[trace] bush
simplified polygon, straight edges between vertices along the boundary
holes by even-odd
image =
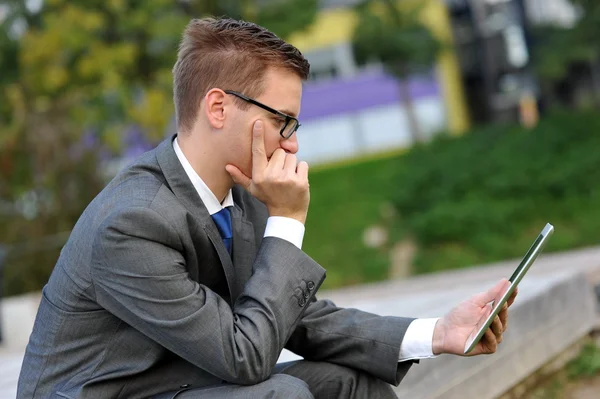
[[[392,195],[401,219],[402,229],[407,229],[423,248],[417,261],[419,271],[424,272],[504,259],[523,255],[537,232],[548,222],[557,226],[555,236],[550,242],[549,250],[591,244],[600,240],[600,211],[596,205],[600,199],[600,118],[592,113],[567,114],[560,113],[546,118],[534,129],[497,126],[481,129],[459,138],[442,137],[430,144],[416,148],[400,160]]]
[[[580,378],[592,377],[600,374],[600,348],[592,342],[585,345],[580,352],[579,356],[574,359],[567,365],[568,376],[573,379]]]
[[[323,285],[327,289],[356,284],[384,280],[388,278],[389,258],[386,248],[368,248],[363,242],[363,231],[370,226],[381,223],[382,215],[382,207],[389,199],[389,187],[394,175],[398,156],[392,158],[386,157],[331,167],[321,168],[310,172],[311,202],[307,220],[303,249],[327,269],[327,277]]]

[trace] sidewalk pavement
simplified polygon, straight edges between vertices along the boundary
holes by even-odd
[[[504,342],[496,355],[471,358],[443,355],[433,359],[426,359],[413,367],[397,391],[400,398],[431,399],[471,398],[482,399],[497,397],[536,370],[570,345],[600,325],[597,300],[593,293],[593,285],[600,283],[600,247],[540,256],[520,285],[518,298],[511,310],[511,323]],[[353,307],[383,315],[418,317],[439,317],[470,296],[491,287],[500,279],[509,277],[520,260],[512,260],[482,267],[470,268],[379,283],[318,292],[317,297],[332,299],[338,306]],[[33,323],[40,294],[31,294],[26,296],[5,299],[1,305],[5,342],[0,348],[0,399],[15,397],[16,383],[23,354]],[[278,361],[286,361],[299,358],[284,349]]]
[[[16,396],[16,388],[20,369],[23,358],[23,353],[10,353],[4,350],[0,350],[0,398],[4,399],[15,398]]]

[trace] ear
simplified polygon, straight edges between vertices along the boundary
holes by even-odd
[[[214,89],[209,90],[205,97],[205,111],[207,119],[210,124],[213,128],[219,129],[223,128],[225,117],[225,108],[226,94],[221,90],[217,88],[212,88]]]

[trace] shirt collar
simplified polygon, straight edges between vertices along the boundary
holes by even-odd
[[[199,195],[202,201],[206,207],[210,215],[212,215],[222,210],[223,208],[234,205],[232,194],[232,190],[230,189],[222,203],[220,203],[214,194],[203,181],[193,168],[183,153],[178,143],[177,136],[173,141],[173,147],[177,157],[182,165],[185,171]]]

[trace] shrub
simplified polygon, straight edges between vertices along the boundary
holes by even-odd
[[[566,114],[557,113],[543,120],[535,129],[529,130],[517,127],[496,126],[480,129],[459,138],[442,137],[427,145],[418,147],[399,160],[392,196],[401,219],[402,229],[407,229],[424,249],[417,263],[423,272],[447,267],[439,264],[444,259],[432,259],[431,250],[448,257],[449,262],[483,262],[523,255],[536,232],[547,222],[557,225],[555,237],[550,241],[550,249],[563,249],[578,245],[590,244],[600,239],[600,212],[595,205],[600,198],[600,117],[591,113]],[[468,266],[455,264],[448,267]]]

